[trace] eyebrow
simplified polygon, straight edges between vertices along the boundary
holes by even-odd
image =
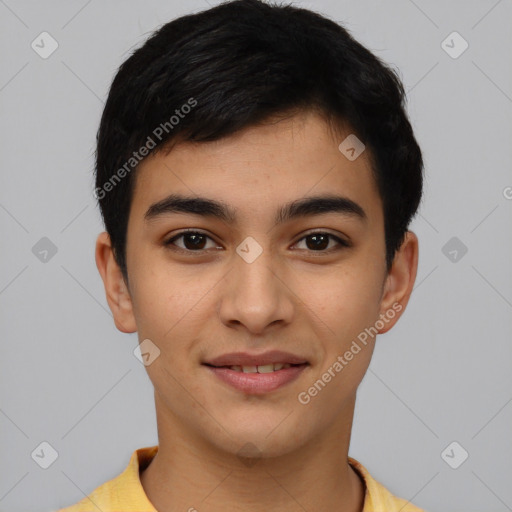
[[[364,221],[368,220],[366,213],[358,203],[346,197],[335,195],[323,195],[303,198],[284,204],[278,211],[275,217],[275,225],[280,224],[296,218],[332,213],[338,213]],[[147,222],[162,216],[174,213],[194,214],[219,219],[227,223],[232,224],[236,222],[236,210],[223,202],[203,197],[187,196],[176,194],[172,194],[151,205],[146,212],[144,217]]]

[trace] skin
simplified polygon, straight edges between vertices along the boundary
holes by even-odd
[[[388,274],[386,270],[382,203],[371,172],[367,150],[351,162],[337,148],[350,131],[334,133],[324,119],[312,112],[302,112],[284,120],[253,126],[221,140],[204,143],[179,142],[170,152],[151,155],[139,165],[127,230],[128,286],[114,258],[108,234],[102,232],[97,239],[96,260],[117,329],[127,333],[138,331],[139,340],[150,339],[160,350],[160,355],[146,369],[154,386],[160,451],[140,477],[148,498],[159,511],[197,510],[290,511],[336,510],[355,512],[362,511],[365,487],[347,460],[357,389],[370,363],[375,341],[371,336],[367,345],[305,406],[296,399],[329,369],[364,329],[371,326],[397,302],[402,308],[378,333],[390,330],[406,308],[415,279],[418,261],[418,239],[409,230]],[[244,394],[221,381],[200,363],[227,352],[244,351],[258,353],[277,348],[305,357],[310,364],[295,381],[264,395]],[[194,214],[170,213],[148,222],[143,217],[150,205],[172,193],[202,196],[224,202],[236,210],[236,223]],[[366,221],[337,211],[298,218],[277,225],[273,222],[276,210],[286,202],[324,193],[342,195],[358,203],[366,213]],[[176,239],[176,250],[164,242],[188,227],[208,234],[200,255],[187,238]],[[328,247],[318,251],[304,237],[313,230],[338,236],[352,244],[345,248],[331,238]],[[250,235],[264,250],[250,265],[237,254],[236,247]],[[250,463],[236,455],[246,443],[252,443],[260,456]]]

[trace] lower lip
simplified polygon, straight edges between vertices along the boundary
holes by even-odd
[[[295,380],[302,372],[306,368],[307,364],[303,364],[279,370],[269,373],[246,373],[232,370],[225,367],[214,367],[205,365],[210,371],[220,379],[235,388],[247,394],[264,394],[275,390]]]

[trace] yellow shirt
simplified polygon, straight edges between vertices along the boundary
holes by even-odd
[[[126,469],[116,477],[99,486],[89,495],[71,507],[60,509],[56,512],[157,512],[146,495],[140,481],[139,472],[147,467],[158,450],[158,445],[135,450]],[[366,468],[350,456],[347,461],[362,478],[366,488],[364,501],[363,512],[425,512],[405,500],[394,496],[379,482],[372,478]]]

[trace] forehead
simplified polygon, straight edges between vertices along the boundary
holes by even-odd
[[[337,193],[349,198],[362,205],[369,215],[379,217],[381,204],[371,167],[369,155],[365,148],[357,158],[352,158],[354,152],[346,152],[347,146],[358,142],[348,128],[334,130],[319,114],[303,112],[285,119],[270,121],[243,129],[230,136],[212,142],[178,142],[167,152],[161,151],[149,156],[141,163],[136,171],[132,204],[132,213],[140,217],[144,215],[150,205],[173,193],[206,197],[230,204],[241,217],[265,212],[269,209],[275,210],[275,206],[305,197]],[[358,146],[353,149],[358,152],[362,149]]]

